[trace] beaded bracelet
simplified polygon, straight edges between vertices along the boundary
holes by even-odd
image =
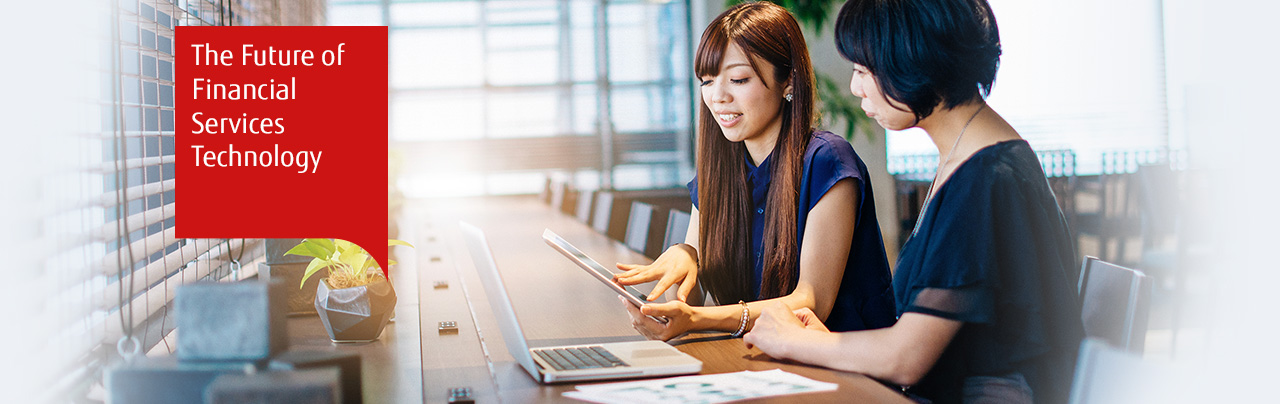
[[[749,319],[749,307],[744,301],[740,300],[738,303],[742,305],[743,311],[739,329],[731,335],[734,337],[741,337],[745,332],[747,323]]]

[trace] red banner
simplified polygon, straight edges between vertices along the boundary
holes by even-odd
[[[175,231],[179,238],[341,238],[362,246],[386,269],[388,226],[388,71],[387,27],[207,27],[185,26],[176,28],[175,67],[176,96]]]

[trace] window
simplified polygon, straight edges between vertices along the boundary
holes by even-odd
[[[1072,150],[1076,153],[1077,174],[1096,174],[1105,170],[1104,153],[1127,151],[1154,156],[1185,149],[1185,140],[1171,134],[1170,123],[1182,119],[1171,116],[1167,107],[1163,20],[1160,2],[1141,1],[1095,2],[1064,4],[1031,3],[1005,0],[990,0],[999,23],[1003,52],[1000,68],[988,103],[1007,119],[1036,150]],[[921,130],[888,133],[888,152],[891,158],[905,155],[936,154],[936,148]]]
[[[332,0],[327,4],[332,25],[390,25],[390,133],[393,147],[404,161],[397,183],[408,197],[424,197],[538,192],[549,172],[573,172],[583,187],[642,188],[683,184],[692,174],[690,41],[687,2],[608,1],[601,21],[601,0],[396,1],[388,3],[354,0]]]

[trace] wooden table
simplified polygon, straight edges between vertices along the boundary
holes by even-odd
[[[420,202],[408,204],[402,236],[416,246],[411,258],[402,254],[402,268],[418,268],[416,295],[420,320],[422,394],[426,402],[443,402],[451,387],[470,387],[477,402],[578,402],[561,396],[562,392],[574,389],[574,384],[540,385],[515,363],[506,346],[457,224],[460,219],[484,229],[522,327],[531,346],[633,341],[644,339],[631,327],[628,317],[615,294],[541,241],[543,228],[550,228],[606,266],[615,262],[646,263],[650,260],[593,231],[589,226],[544,205],[532,197],[511,197]],[[703,374],[756,370],[781,369],[820,381],[840,384],[838,391],[787,396],[766,400],[772,402],[908,402],[900,394],[862,375],[772,360],[757,349],[747,350],[740,339],[698,333],[675,343],[678,349],[704,361]],[[436,329],[439,321],[457,321],[458,332],[441,334]],[[402,313],[396,324],[389,329],[393,337],[409,326]],[[402,289],[410,276],[392,274],[393,281]],[[407,362],[409,350],[397,351],[394,361]]]

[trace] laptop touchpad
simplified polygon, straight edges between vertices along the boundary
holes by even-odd
[[[683,354],[680,351],[672,349],[640,349],[631,352],[631,356],[635,358],[653,358],[658,357],[679,356]]]

